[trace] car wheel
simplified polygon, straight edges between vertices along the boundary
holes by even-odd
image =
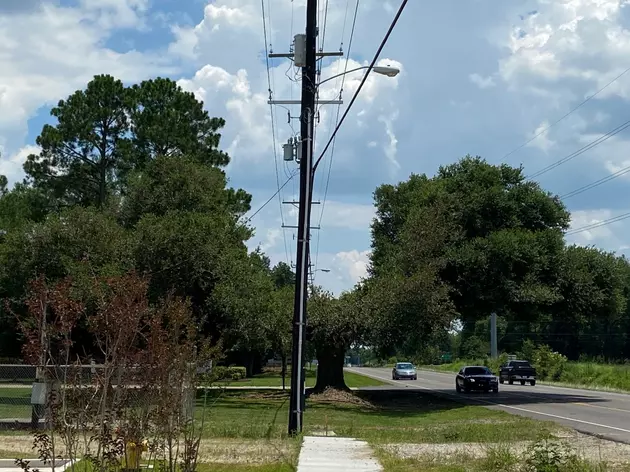
[[[457,382],[456,385],[456,391],[457,393],[461,393],[461,388],[459,384]]]
[[[414,381],[417,380],[417,376],[414,376],[413,379]]]
[[[499,383],[502,384],[504,383],[504,380],[501,378],[499,378]]]
[[[492,392],[496,394],[497,393],[499,392],[498,386],[497,388],[493,388]]]
[[[536,380],[533,380],[530,382],[531,386],[535,386],[536,384]]]
[[[521,380],[520,382],[523,387],[526,383],[526,381],[525,380]]]
[[[509,382],[508,380],[509,385],[513,385],[514,381],[510,379]]]

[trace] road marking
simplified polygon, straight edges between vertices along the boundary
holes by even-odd
[[[472,397],[466,397],[466,399],[513,410],[549,417],[566,421],[578,423],[622,432],[626,433],[630,433],[630,430],[588,421],[576,419],[554,414],[541,412],[524,408],[513,406]],[[429,391],[434,391],[430,388],[418,385],[406,383],[402,382],[401,385],[403,385]],[[454,394],[447,392],[433,392],[435,393],[448,395],[462,400],[461,403],[465,403],[464,398],[460,395]],[[381,380],[384,378],[372,374],[362,373],[364,375]]]
[[[630,413],[630,410],[613,407],[609,407],[598,405],[591,404],[580,402],[575,402],[573,403],[574,405],[585,406],[594,408],[607,409],[605,410],[617,411],[621,412]]]

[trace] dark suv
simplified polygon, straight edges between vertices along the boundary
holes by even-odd
[[[532,367],[528,361],[520,360],[511,360],[500,367],[499,378],[499,382],[503,384],[506,380],[511,386],[516,381],[520,381],[521,385],[525,385],[528,381],[533,387],[536,383],[536,371],[534,367]]]

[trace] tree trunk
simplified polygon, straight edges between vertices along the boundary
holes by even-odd
[[[285,390],[286,388],[286,383],[287,363],[287,356],[283,353],[281,356],[282,366],[281,370],[282,382],[282,389]]]
[[[317,370],[317,379],[315,389],[316,392],[321,392],[328,388],[332,388],[342,390],[349,390],[345,383],[343,370],[345,354],[345,348],[336,346],[324,345],[317,348],[317,354],[318,365]]]

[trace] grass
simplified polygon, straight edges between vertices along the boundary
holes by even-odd
[[[563,385],[571,387],[577,387],[596,390],[609,390],[623,392],[630,392],[630,365],[600,364],[592,362],[567,362],[564,367],[559,379],[552,381],[540,379],[543,382],[555,385]],[[456,372],[466,365],[483,365],[483,360],[464,360],[451,363],[438,365],[422,366],[431,370],[449,372]]]
[[[0,419],[13,418],[31,418],[31,387],[20,388],[4,387],[0,386]]]
[[[272,387],[277,387],[282,386],[282,377],[279,369],[269,369],[261,374],[258,374],[250,378],[232,382],[228,385],[233,386]],[[387,385],[387,383],[382,381],[351,372],[344,372],[344,376],[347,386],[351,388],[356,388],[378,386]],[[306,387],[314,387],[316,382],[316,369],[306,369]],[[289,388],[290,380],[290,370],[286,377],[286,387]]]
[[[434,397],[422,392],[394,391],[363,391],[355,395],[344,394],[341,399],[316,396],[308,399],[304,415],[305,435],[332,430],[336,435],[364,439],[373,444],[392,443],[497,442],[504,441],[533,440],[542,433],[557,429],[553,424],[533,420],[478,406],[467,406]],[[204,432],[204,437],[218,437],[264,439],[281,439],[286,437],[286,427],[288,404],[288,395],[284,392],[210,392],[208,402],[213,405],[207,409],[209,420]]]

